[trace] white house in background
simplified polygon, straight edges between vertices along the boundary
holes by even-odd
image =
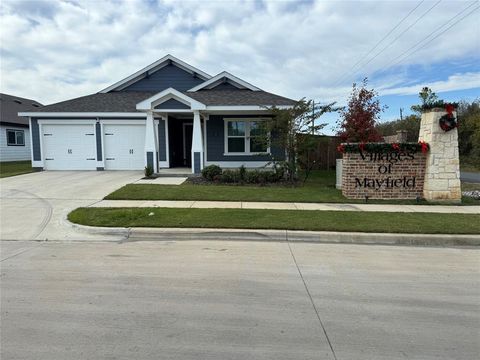
[[[29,127],[29,121],[23,117],[18,116],[18,112],[23,111],[35,111],[43,106],[37,101],[20,97],[1,93],[0,96],[0,162],[14,161],[31,160],[31,145]]]
[[[259,123],[272,115],[267,111],[268,107],[291,107],[296,101],[263,90],[227,72],[212,76],[168,54],[159,60],[97,93],[61,102],[30,111],[22,111],[19,115],[29,117],[32,143],[32,166],[41,170],[140,170],[149,165],[155,173],[161,168],[184,167],[197,174],[206,166],[215,164],[224,168],[265,166],[274,157],[278,159],[284,157],[284,149],[259,144]]]

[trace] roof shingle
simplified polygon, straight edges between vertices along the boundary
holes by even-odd
[[[136,104],[156,94],[156,92],[136,92],[131,91],[123,92],[97,93],[49,105],[35,110],[35,112],[136,112]],[[296,101],[263,91],[239,90],[203,90],[196,92],[182,92],[186,95],[208,106],[239,106],[246,105],[267,106],[292,105]]]

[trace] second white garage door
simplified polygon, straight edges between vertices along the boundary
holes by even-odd
[[[105,170],[143,170],[145,166],[145,125],[139,124],[140,125],[103,124],[103,134],[105,158]]]

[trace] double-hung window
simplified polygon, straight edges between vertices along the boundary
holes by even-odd
[[[225,153],[228,155],[251,155],[265,153],[269,153],[268,137],[265,133],[265,129],[261,124],[262,119],[225,119]]]
[[[20,130],[8,129],[6,130],[7,138],[7,145],[10,146],[25,146],[24,130]]]

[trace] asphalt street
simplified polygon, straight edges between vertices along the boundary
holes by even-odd
[[[451,248],[316,244],[279,242],[209,241],[65,242],[2,241],[1,246],[1,359],[10,359],[297,359],[477,359],[480,354],[480,253],[477,249]]]
[[[462,181],[470,183],[480,183],[480,173],[476,172],[461,172],[460,177]]]

